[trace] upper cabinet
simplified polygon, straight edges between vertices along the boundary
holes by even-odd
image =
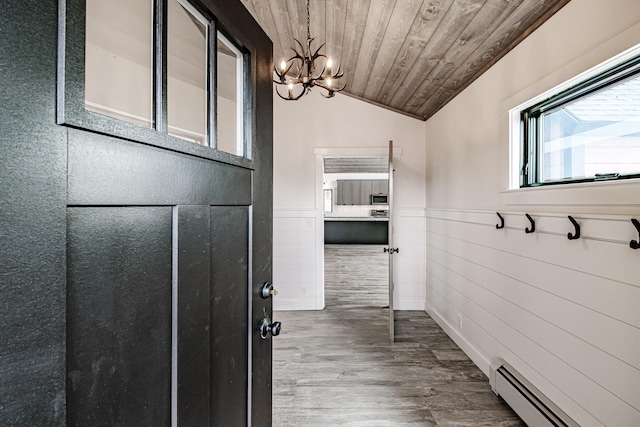
[[[371,205],[371,194],[388,194],[388,180],[337,180],[337,199],[336,203],[339,205]]]

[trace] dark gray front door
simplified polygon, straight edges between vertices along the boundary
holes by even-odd
[[[69,130],[69,159],[67,225],[67,411],[71,425],[170,425],[172,417],[182,425],[247,425],[249,420],[250,339],[254,328],[250,308],[253,297],[250,293],[252,171],[165,150],[76,130]],[[256,352],[262,349],[264,358],[270,356],[264,342],[255,342]]]
[[[170,136],[155,137],[152,131],[85,113],[72,98],[82,94],[81,70],[68,66],[84,52],[71,37],[73,20],[51,2],[24,1],[4,11],[0,21],[2,44],[0,77],[3,89],[0,117],[3,123],[2,198],[4,211],[0,223],[5,250],[1,252],[3,308],[0,323],[3,333],[0,365],[0,425],[176,425],[271,426],[271,338],[261,339],[258,327],[264,316],[272,317],[272,300],[259,297],[262,283],[271,281],[272,181],[271,43],[239,2],[205,0],[197,4],[214,16],[251,51],[251,103],[244,120],[250,132],[247,158],[236,161],[228,155],[207,154],[204,147],[182,150],[183,145],[172,146]],[[60,37],[59,52],[55,50],[57,30]]]

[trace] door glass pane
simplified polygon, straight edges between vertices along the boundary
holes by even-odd
[[[217,39],[217,79],[216,83],[217,95],[217,131],[216,146],[218,150],[241,156],[244,155],[244,122],[243,118],[244,104],[244,62],[242,52],[222,34],[218,32]]]
[[[86,44],[85,67],[85,109],[147,127],[152,127],[152,37],[153,9],[152,0],[86,0]]]
[[[208,24],[206,19],[194,8],[184,0],[168,0],[168,19],[167,100],[168,133],[207,146],[207,38]]]
[[[640,75],[629,79],[551,111],[542,115],[541,177],[543,182],[567,179],[593,178],[598,175],[617,174],[640,174]]]

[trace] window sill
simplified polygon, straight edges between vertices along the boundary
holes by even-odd
[[[605,207],[640,207],[640,179],[627,179],[629,180],[600,182],[575,183],[560,185],[533,187],[512,189],[501,191],[503,203],[508,206],[582,206]]]

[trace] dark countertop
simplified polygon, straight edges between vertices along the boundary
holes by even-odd
[[[329,216],[325,216],[324,219],[326,221],[389,221],[389,217],[370,217],[372,216],[366,217],[347,217]]]

